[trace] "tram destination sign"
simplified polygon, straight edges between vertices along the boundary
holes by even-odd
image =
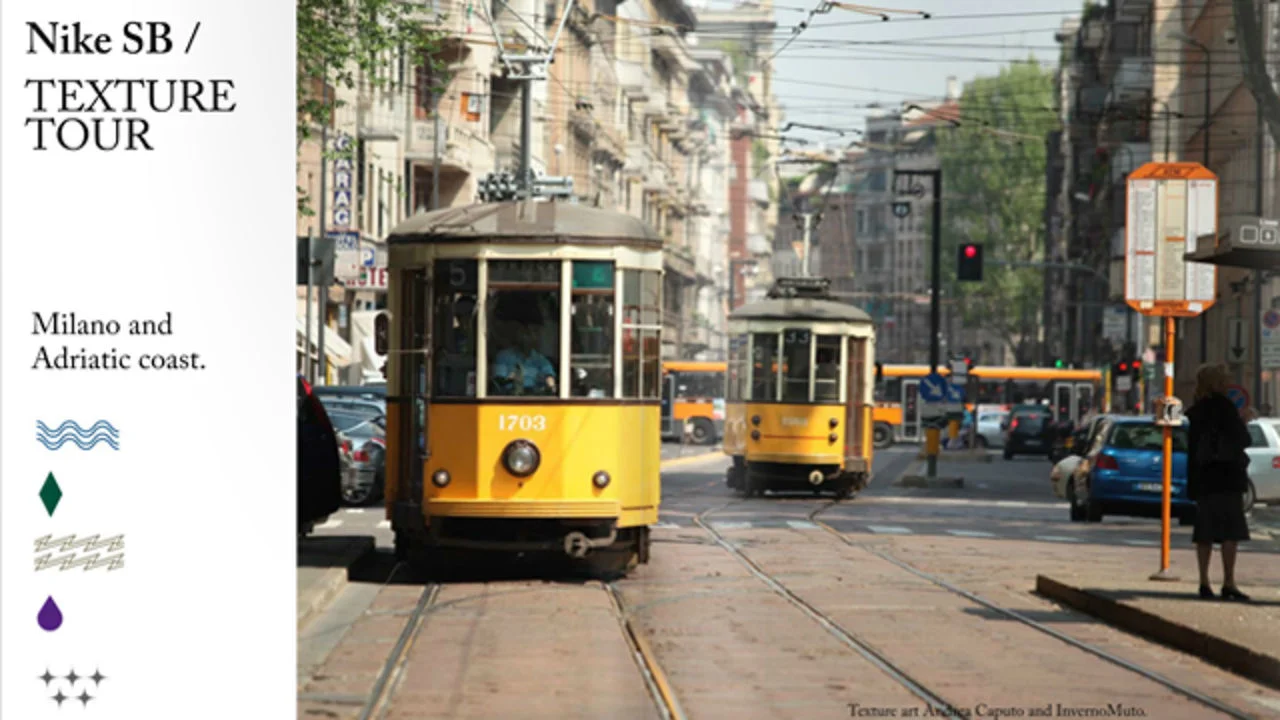
[[[1199,163],[1146,163],[1130,174],[1127,183],[1125,238],[1125,297],[1127,304],[1144,315],[1183,317],[1197,316],[1213,304],[1216,296],[1216,265],[1185,261],[1185,255],[1196,250],[1200,243],[1215,243],[1218,224],[1218,177]]]

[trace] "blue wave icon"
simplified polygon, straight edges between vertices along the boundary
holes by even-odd
[[[113,450],[119,450],[119,431],[107,420],[99,420],[86,429],[70,419],[63,422],[54,429],[38,419],[36,440],[50,450],[58,450],[68,443],[73,444],[82,450],[89,450],[100,444],[105,444]]]

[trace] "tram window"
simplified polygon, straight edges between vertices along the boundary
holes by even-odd
[[[521,395],[554,396],[558,395],[558,376],[560,325],[560,261],[496,261],[489,261],[488,306],[488,326],[489,396],[517,396]]]
[[[779,349],[778,336],[774,334],[765,334],[759,333],[753,335],[752,362],[752,383],[750,400],[759,401],[776,401],[777,371],[779,360]]]
[[[978,391],[978,395],[976,402],[980,404],[1003,404],[1006,402],[1005,393],[1005,386],[1004,382],[996,379],[980,378],[977,383]]]
[[[804,403],[809,401],[810,351],[811,334],[808,330],[788,330],[784,332],[783,351],[783,402]]]
[[[676,398],[690,400],[712,398],[721,398],[724,391],[724,374],[713,372],[685,372],[676,375]]]
[[[608,398],[613,395],[614,270],[612,262],[575,262],[573,264],[573,280],[571,314],[572,326],[570,363],[572,376],[571,395],[575,397]]]
[[[660,330],[661,277],[659,271],[644,271],[629,269],[623,271],[623,356],[622,360],[623,398],[656,398],[661,396],[661,353]]]
[[[434,340],[435,344],[434,363],[434,394],[438,397],[474,397],[476,393],[476,366],[477,312],[476,278],[477,260],[452,260],[437,262],[434,268]]]
[[[730,339],[728,363],[727,364],[728,378],[725,390],[727,400],[738,401],[746,399],[746,395],[744,386],[747,373],[747,347],[748,339],[746,335],[738,335]]]
[[[816,358],[814,399],[817,403],[823,401],[834,402],[839,402],[840,368],[840,356],[842,340],[841,336],[818,336],[816,340]]]

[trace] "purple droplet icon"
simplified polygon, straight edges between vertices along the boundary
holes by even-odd
[[[61,611],[50,595],[39,612],[37,617],[40,627],[47,631],[53,631],[60,627],[63,621],[63,616]]]

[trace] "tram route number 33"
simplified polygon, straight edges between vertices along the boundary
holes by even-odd
[[[519,415],[512,414],[508,415],[499,415],[499,430],[504,431],[512,431],[516,430],[527,431],[542,431],[546,429],[546,417],[543,415]]]

